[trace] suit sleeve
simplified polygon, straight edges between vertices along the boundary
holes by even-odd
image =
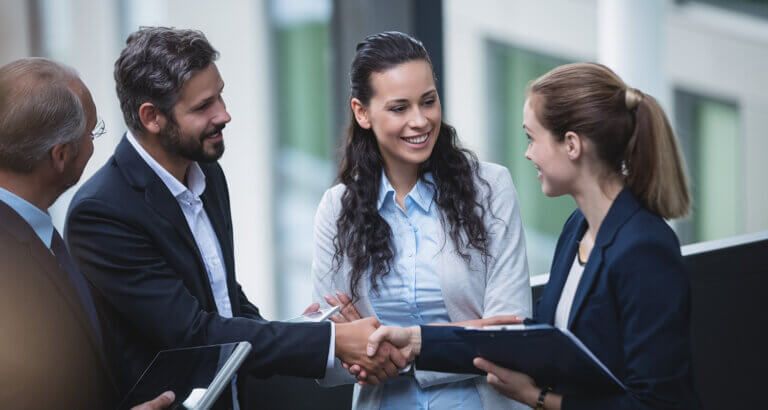
[[[320,378],[324,373],[330,337],[330,324],[287,324],[276,322],[267,322],[240,317],[224,318],[215,313],[205,311],[187,288],[180,275],[172,269],[140,221],[129,220],[126,212],[114,208],[111,204],[93,199],[85,199],[73,205],[69,215],[66,230],[71,252],[90,281],[114,308],[148,343],[160,350],[166,348],[248,341],[253,345],[246,369],[259,378],[277,374]]]
[[[237,284],[238,292],[237,292],[240,302],[240,306],[241,316],[250,319],[261,321],[265,321],[265,319],[261,316],[258,308],[250,302],[239,284]]]
[[[649,241],[630,248],[620,257],[612,274],[614,278],[622,326],[623,351],[626,364],[624,382],[628,389],[625,394],[603,397],[564,396],[562,409],[589,409],[600,408],[623,409],[677,409],[690,408],[696,401],[691,385],[689,322],[689,294],[688,281],[678,245]]]

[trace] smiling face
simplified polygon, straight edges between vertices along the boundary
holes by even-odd
[[[574,180],[574,176],[577,172],[569,156],[566,141],[558,142],[553,134],[540,123],[534,110],[535,104],[531,103],[530,96],[525,103],[523,111],[523,126],[528,139],[528,146],[525,153],[525,157],[532,162],[537,171],[538,178],[541,183],[543,193],[548,196],[553,197],[571,193]]]
[[[204,162],[212,162],[218,160],[224,152],[223,131],[226,124],[231,120],[222,97],[224,83],[215,64],[211,64],[193,75],[183,86],[178,100],[173,109],[173,120],[168,122],[160,132],[161,136],[160,141],[167,152],[191,161]]]
[[[351,104],[358,124],[363,128],[373,130],[387,171],[397,168],[413,169],[414,174],[419,166],[429,158],[435,145],[440,129],[442,118],[441,107],[433,76],[432,67],[425,60],[415,60],[400,64],[380,73],[373,73],[370,78],[373,94],[368,104],[364,105],[353,97]]]

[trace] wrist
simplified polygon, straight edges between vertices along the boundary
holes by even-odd
[[[548,396],[548,394],[553,390],[549,387],[546,387],[539,390],[537,396],[535,403],[536,404],[532,407],[536,410],[544,410],[545,408],[545,401]]]
[[[412,347],[412,353],[414,357],[419,355],[421,350],[422,345],[421,330],[421,326],[416,326],[412,327],[410,333],[411,337],[410,339],[410,343]]]
[[[342,352],[344,352],[344,343],[347,339],[350,324],[346,323],[336,323],[335,326],[334,355],[339,357]]]

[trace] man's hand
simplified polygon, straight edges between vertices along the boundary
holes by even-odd
[[[171,391],[166,391],[156,398],[150,401],[143,403],[132,408],[132,410],[160,410],[165,409],[173,403],[175,399],[175,394]]]
[[[374,318],[366,318],[352,322],[336,324],[336,339],[335,343],[336,355],[342,362],[357,366],[366,372],[367,377],[366,382],[372,384],[378,384],[387,378],[397,376],[399,369],[404,367],[407,362],[398,349],[388,343],[382,344],[374,354],[368,355],[367,350],[369,337],[381,324]]]
[[[420,327],[417,326],[408,328],[381,326],[369,337],[366,352],[369,356],[379,355],[382,348],[392,347],[400,353],[404,357],[407,362],[411,362],[419,353],[421,346],[421,336]],[[372,383],[370,375],[366,370],[357,365],[346,366],[351,374],[357,378],[360,384],[365,384]]]

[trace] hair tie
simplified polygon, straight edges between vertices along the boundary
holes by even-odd
[[[625,90],[625,103],[626,107],[629,111],[636,109],[638,105],[639,105],[643,98],[643,94],[638,90],[634,88],[628,87]]]

